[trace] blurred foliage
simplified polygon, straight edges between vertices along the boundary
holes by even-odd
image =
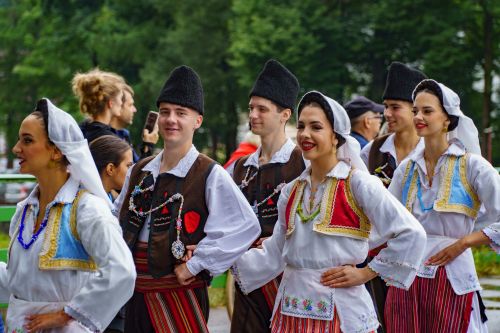
[[[222,160],[235,146],[239,115],[247,109],[248,92],[265,61],[270,58],[277,58],[296,74],[301,84],[301,93],[314,89],[320,90],[343,103],[354,94],[363,94],[379,102],[384,88],[387,65],[396,60],[418,67],[430,77],[445,83],[461,96],[463,111],[472,117],[481,131],[484,105],[483,86],[485,59],[493,58],[491,73],[497,81],[493,86],[490,109],[491,123],[497,135],[494,139],[493,150],[495,164],[500,165],[499,105],[500,85],[500,2],[492,0],[449,0],[445,1],[419,0],[382,0],[378,1],[346,0],[275,0],[210,0],[204,1],[142,0],[66,0],[0,0],[0,129],[6,131],[9,146],[13,145],[20,121],[32,108],[38,98],[46,96],[81,120],[76,99],[70,89],[71,78],[77,72],[97,67],[122,74],[136,91],[135,101],[139,111],[131,131],[137,142],[147,111],[155,108],[157,94],[171,70],[182,63],[191,66],[200,74],[204,85],[206,113],[203,128],[195,137],[195,144]],[[486,48],[486,31],[491,31],[491,49]]]
[[[479,276],[500,276],[500,255],[496,254],[489,246],[483,246],[472,249],[476,270]]]

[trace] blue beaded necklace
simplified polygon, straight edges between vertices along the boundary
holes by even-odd
[[[416,179],[417,185],[417,195],[420,205],[421,210],[424,212],[429,211],[433,209],[433,204],[435,203],[430,203],[432,204],[428,207],[425,207],[422,198],[422,194],[421,187],[420,178],[417,174],[417,181]]]
[[[17,238],[18,241],[25,250],[29,249],[31,245],[35,242],[43,230],[44,230],[48,223],[48,216],[50,211],[50,207],[46,211],[44,218],[37,232],[32,235],[31,240],[27,243],[24,242],[23,237],[23,233],[25,225],[24,223],[27,210],[28,206],[28,203],[24,208],[23,213],[20,224],[18,237]]]

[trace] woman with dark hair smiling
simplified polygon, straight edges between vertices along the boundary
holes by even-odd
[[[101,184],[86,141],[77,124],[71,116],[53,105],[48,99],[42,99],[38,103],[35,111],[24,119],[19,130],[19,138],[13,150],[20,161],[20,173],[35,175],[38,184],[28,197],[18,204],[10,225],[11,240],[8,265],[0,263],[0,289],[3,295],[10,295],[9,305],[6,318],[8,332],[46,332],[59,333],[102,332],[132,294],[136,274],[131,254],[121,236],[121,230],[111,211],[111,204]]]
[[[413,108],[414,122],[418,135],[424,138],[425,148],[415,151],[397,169],[389,189],[419,221],[427,233],[427,241],[424,261],[418,271],[416,280],[408,291],[389,288],[385,314],[388,332],[486,332],[487,328],[482,319],[480,301],[476,292],[481,290],[474,264],[471,247],[489,243],[495,252],[500,253],[500,177],[496,171],[480,154],[478,132],[472,121],[460,109],[460,100],[457,94],[443,84],[429,79],[419,83],[413,93],[414,104]],[[475,220],[483,204],[482,220],[491,222],[490,226],[480,231],[473,232]]]
[[[285,186],[278,200],[278,219],[272,236],[263,242],[263,249],[254,248],[245,253],[235,264],[233,271],[242,291],[247,293],[260,287],[284,271],[275,304],[271,325],[272,332],[374,332],[379,325],[373,303],[363,284],[379,274],[388,284],[407,289],[413,280],[422,257],[425,235],[418,223],[386,189],[376,177],[369,175],[359,156],[359,143],[350,136],[350,122],[346,112],[337,102],[317,91],[311,91],[304,96],[298,106],[297,140],[304,157],[312,163],[298,178]],[[369,249],[384,243],[389,243],[366,267],[357,269],[356,265],[364,261]]]

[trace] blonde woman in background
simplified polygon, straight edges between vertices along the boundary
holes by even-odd
[[[112,135],[116,136],[116,132],[111,128],[110,123],[113,116],[118,117],[121,113],[124,97],[124,92],[125,80],[120,76],[116,74],[99,70],[100,69],[94,69],[86,73],[77,73],[72,80],[72,89],[76,97],[78,97],[80,110],[83,114],[90,118],[79,125],[86,139],[90,142],[103,135]]]

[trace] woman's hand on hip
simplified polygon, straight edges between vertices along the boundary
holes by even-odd
[[[36,314],[30,315],[26,317],[26,323],[24,326],[29,333],[47,329],[62,327],[68,324],[73,318],[67,314],[62,310],[60,311],[42,314]]]
[[[356,286],[361,285],[372,279],[378,275],[367,266],[363,268],[358,268],[348,265],[346,266],[342,266],[330,269],[322,274],[320,282],[325,286],[333,288],[342,288]]]

